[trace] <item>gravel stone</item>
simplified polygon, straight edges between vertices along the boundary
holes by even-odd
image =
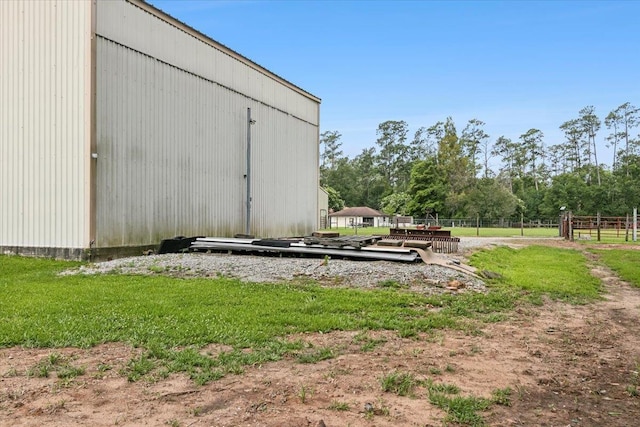
[[[481,279],[444,266],[415,263],[406,263],[383,261],[359,261],[332,259],[279,257],[275,256],[235,255],[216,253],[184,253],[142,256],[126,258],[92,264],[65,272],[65,274],[136,274],[151,275],[158,274],[179,277],[223,277],[236,278],[246,282],[275,283],[294,281],[314,280],[323,286],[355,287],[360,288],[400,287],[426,294],[468,292],[486,292],[485,283]],[[500,243],[499,239],[481,238],[463,238],[459,246],[460,252],[464,253],[470,249]],[[453,281],[459,281],[465,285],[453,291],[448,284]],[[452,262],[459,260],[459,254],[443,255]]]

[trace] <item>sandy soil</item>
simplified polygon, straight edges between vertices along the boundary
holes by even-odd
[[[430,403],[426,389],[418,387],[413,396],[402,397],[381,391],[380,378],[391,371],[411,372],[417,377],[458,385],[462,394],[489,398],[494,389],[512,388],[511,406],[494,405],[482,414],[489,426],[638,426],[640,415],[640,398],[630,393],[640,382],[640,289],[632,288],[599,264],[592,254],[592,274],[602,279],[605,289],[604,300],[582,307],[555,302],[516,311],[508,321],[487,325],[479,336],[471,336],[455,331],[439,331],[431,335],[402,339],[392,332],[370,332],[369,337],[385,340],[371,351],[363,352],[354,332],[307,335],[297,337],[319,346],[330,346],[337,350],[338,357],[313,364],[303,364],[288,360],[247,368],[242,375],[231,375],[203,386],[197,386],[182,374],[155,381],[129,382],[119,371],[141,351],[115,343],[88,349],[0,349],[0,426],[7,426],[139,426],[442,426],[445,413]],[[27,372],[54,352],[60,354],[74,365],[85,367],[85,373],[71,380],[58,379],[54,373],[47,378],[28,377]],[[538,242],[577,247],[581,245],[543,241]],[[208,351],[215,352],[221,349],[212,346]]]

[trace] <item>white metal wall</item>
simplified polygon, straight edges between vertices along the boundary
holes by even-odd
[[[252,196],[255,214],[253,216],[253,234],[275,237],[303,235],[309,233],[317,228],[318,203],[318,135],[316,127],[295,119],[272,108],[260,106],[252,116],[256,121],[252,128],[253,185]]]
[[[98,2],[97,13],[96,103],[97,149],[97,195],[96,244],[100,247],[157,243],[160,239],[180,235],[231,235],[244,232],[245,216],[247,108],[251,108],[256,123],[252,127],[252,214],[251,233],[261,236],[281,236],[307,233],[316,227],[318,171],[318,100],[285,85],[130,2],[115,2]]]
[[[91,2],[47,1],[24,1],[0,0],[0,246],[85,248],[89,245],[88,179],[90,156],[89,150],[90,108]]]

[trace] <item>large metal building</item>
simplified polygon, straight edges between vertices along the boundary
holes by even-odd
[[[3,252],[28,253],[75,258],[156,244],[162,239],[182,235],[230,236],[241,233],[265,237],[304,235],[319,226],[318,152],[320,99],[146,3],[138,0],[50,1],[8,0],[0,1],[0,248]]]

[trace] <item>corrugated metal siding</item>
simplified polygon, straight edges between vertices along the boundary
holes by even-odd
[[[280,236],[305,234],[316,228],[318,171],[318,103],[256,71],[133,5],[125,2],[98,2],[97,17],[96,99],[97,183],[96,244],[100,247],[148,244],[178,235],[209,235],[228,236],[245,231],[247,108],[251,108],[256,124],[252,126],[252,211],[251,232],[259,236]]]
[[[87,182],[89,155],[89,117],[91,2],[45,1],[10,1],[0,1],[0,246],[17,246],[83,248],[89,245],[88,191]]]
[[[316,228],[317,208],[317,188],[318,184],[317,165],[317,128],[283,114],[274,109],[260,108],[252,115],[256,122],[252,129],[252,153],[254,161],[253,174],[253,206],[256,213],[253,219],[254,233],[276,237],[281,236],[304,235]]]
[[[304,120],[317,125],[317,112],[318,102],[303,96],[270,77],[197,38],[171,25],[139,7],[125,1],[99,1],[97,5],[97,14],[98,18],[96,31],[100,36],[139,51],[159,60],[218,83],[257,101],[266,103]]]
[[[161,238],[198,234],[211,229],[241,233],[244,161],[241,151],[233,148],[245,145],[246,125],[246,104],[233,93],[203,79],[170,66],[110,41],[98,37],[97,52],[97,244],[102,247],[159,242]]]
[[[252,233],[263,236],[305,234],[316,227],[317,205],[317,127],[209,81],[98,36],[97,45],[97,245],[101,247],[152,243],[178,235],[231,235],[244,232],[245,216],[246,131],[247,107],[251,107],[256,124],[252,126]]]

